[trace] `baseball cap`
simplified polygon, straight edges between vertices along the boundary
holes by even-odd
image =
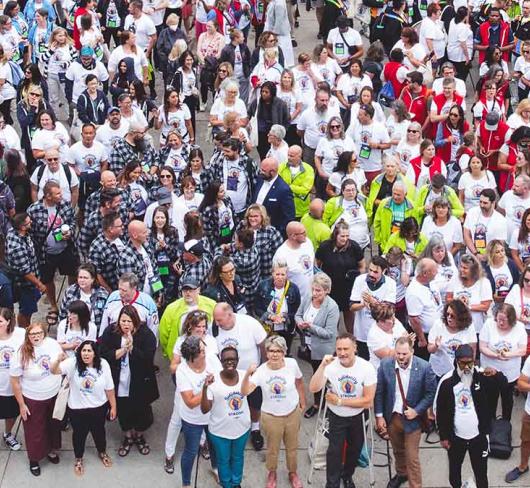
[[[181,284],[182,289],[196,289],[200,287],[200,285],[197,280],[194,279],[190,277],[185,277],[187,278],[184,278]]]
[[[107,111],[107,115],[108,115],[114,112],[120,112],[120,111],[119,107],[115,106],[111,106]]]
[[[171,204],[172,200],[171,191],[164,187],[162,187],[158,189],[157,194],[157,202],[161,205],[167,204]]]
[[[485,121],[485,126],[487,130],[492,131],[497,129],[498,128],[499,118],[499,114],[495,111],[490,111],[487,115]]]
[[[81,48],[80,55],[83,56],[94,56],[95,53],[93,48],[89,46],[84,46]]]
[[[458,361],[458,359],[467,358],[474,358],[474,354],[473,350],[469,344],[462,344],[456,349],[455,353],[455,357]]]

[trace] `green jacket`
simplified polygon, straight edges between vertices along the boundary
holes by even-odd
[[[307,236],[312,243],[316,252],[322,242],[329,239],[331,236],[331,231],[328,225],[325,224],[322,220],[318,220],[313,217],[308,213],[302,217],[301,222],[304,226],[306,230]]]
[[[398,246],[404,253],[406,250],[406,242],[404,238],[400,237],[399,233],[393,233],[386,242],[386,243],[383,247],[383,253],[387,253],[391,247]],[[414,252],[418,257],[425,248],[429,241],[425,235],[420,232],[419,237],[415,244],[414,248]]]
[[[375,215],[373,227],[374,231],[374,238],[375,242],[382,246],[386,243],[392,233],[391,231],[392,221],[392,213],[390,206],[391,197],[384,198],[378,207]],[[406,197],[405,202],[406,207],[405,212],[405,218],[410,217],[416,217],[414,206],[411,200]]]
[[[313,168],[309,164],[302,162],[300,172],[293,177],[287,162],[285,162],[280,164],[278,172],[279,176],[288,184],[291,189],[294,198],[295,212],[297,218],[300,218],[308,212],[310,201],[310,193],[314,183],[315,177],[315,173]]]
[[[182,317],[189,312],[189,307],[186,303],[183,298],[170,303],[166,308],[159,323],[159,338],[164,356],[171,360],[173,356],[173,348],[179,336],[182,325]],[[216,302],[210,298],[200,295],[198,299],[198,309],[205,312],[208,316],[210,322]]]
[[[371,184],[368,198],[366,203],[365,208],[367,215],[369,224],[373,222],[374,216],[374,204],[381,187],[384,175],[383,173],[374,178]],[[413,183],[409,179],[402,175],[398,173],[396,181],[403,181],[407,188],[407,198],[413,201],[415,195],[416,189]]]
[[[439,198],[445,198],[449,202],[451,209],[451,214],[457,218],[464,216],[464,207],[455,191],[450,186],[445,186]],[[421,187],[418,192],[415,202],[415,208],[417,213],[418,223],[421,224],[425,215],[425,203],[430,191],[430,185],[428,184]]]

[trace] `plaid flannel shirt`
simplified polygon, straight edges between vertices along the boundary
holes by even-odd
[[[131,244],[127,244],[122,252],[120,253],[117,268],[118,277],[125,273],[134,273],[138,278],[139,282],[138,289],[142,291],[143,289],[147,274],[147,271],[142,254],[135,248]],[[158,268],[151,249],[147,243],[143,246],[149,257],[154,275],[152,279],[154,281],[160,279]]]
[[[203,209],[201,213],[204,234],[209,240],[211,245],[215,250],[221,243],[219,215],[219,210],[216,204],[214,204]],[[230,211],[233,219],[235,222],[235,213],[233,205],[230,198],[226,197],[222,201]]]
[[[33,285],[24,279],[24,275],[32,273],[38,277],[38,262],[35,251],[33,241],[29,235],[23,236],[19,234],[16,230],[10,229],[7,234],[6,241],[6,263],[10,268],[14,276],[14,285],[20,287],[28,287]]]
[[[231,256],[235,266],[237,275],[240,279],[241,285],[244,289],[244,295],[248,306],[252,307],[255,294],[257,291],[260,280],[260,273],[261,269],[259,252],[255,246],[249,249],[241,250],[237,250],[233,244],[231,247]]]
[[[123,138],[116,141],[116,142],[110,154],[109,161],[109,168],[116,175],[120,173],[127,163],[133,160],[140,160],[142,164],[146,164],[150,168],[159,166],[158,157],[156,152],[151,145],[146,142],[145,150],[141,153],[137,152],[135,147],[130,144]]]
[[[93,212],[99,209],[100,205],[101,188],[91,194],[87,199],[85,206],[85,215],[89,215]],[[129,187],[125,188],[117,188],[121,194],[122,200],[120,206],[120,215],[123,214],[127,216],[129,212],[132,212],[131,196],[130,194]]]
[[[116,290],[118,286],[118,278],[117,267],[120,254],[115,244],[107,240],[104,234],[99,234],[90,245],[88,256],[89,261],[95,265],[97,273],[101,275],[112,290]]]
[[[283,244],[284,240],[280,232],[274,227],[270,225],[259,229],[255,234],[255,241],[254,246],[257,250],[260,258],[261,274],[261,279],[269,278],[272,270],[273,257],[279,247]],[[238,230],[245,227],[245,222],[241,221],[238,226]]]
[[[190,278],[196,281],[200,284],[201,288],[205,285],[212,266],[212,260],[213,254],[208,238],[204,237],[201,239],[205,252],[196,263],[192,264],[186,263],[183,259],[182,262],[183,272],[180,278],[180,284],[187,278]],[[181,287],[179,284],[179,291],[182,292]]]
[[[97,286],[96,288],[93,288],[90,298],[91,306],[91,310],[94,315],[94,322],[99,331],[99,329],[103,313],[108,296],[108,292],[101,286]],[[68,307],[73,301],[80,299],[81,293],[80,288],[78,284],[73,284],[67,288],[60,305],[59,318],[59,322],[67,317]]]
[[[37,257],[41,265],[45,263],[46,259],[46,251],[47,247],[46,243],[49,227],[48,217],[48,212],[47,208],[42,201],[37,201],[28,208],[27,212],[32,221],[30,232],[37,253]],[[71,235],[75,237],[77,223],[76,222],[74,210],[68,202],[63,201],[55,207],[62,223],[70,226]],[[75,247],[75,241],[72,237],[71,242]]]

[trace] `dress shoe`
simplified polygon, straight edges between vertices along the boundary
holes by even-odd
[[[259,430],[255,430],[251,432],[251,442],[255,450],[255,451],[259,451],[263,449],[264,441],[263,437],[260,432]]]

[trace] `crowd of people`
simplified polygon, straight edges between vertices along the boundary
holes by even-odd
[[[190,488],[197,455],[210,460],[213,476],[223,488],[242,487],[246,443],[265,452],[266,488],[279,487],[278,464],[283,443],[290,486],[303,487],[298,461],[300,427],[325,409],[329,426],[325,488],[355,488],[353,477],[364,444],[367,413],[372,410],[377,432],[391,443],[396,473],[387,486],[422,487],[419,438],[433,420],[448,459],[448,481],[453,488],[462,487],[461,466],[468,451],[477,488],[488,487],[488,438],[498,418],[521,423],[520,463],[504,476],[509,484],[527,473],[530,454],[530,399],[526,400],[522,419],[512,419],[514,396],[530,392],[530,85],[530,0],[484,2],[397,0],[370,3],[370,9],[333,0],[306,1],[306,9],[316,11],[315,45],[298,46],[299,5],[283,0],[62,0],[11,0],[0,6],[0,418],[5,419],[4,443],[14,452],[22,449],[14,428],[20,416],[31,475],[40,476],[42,460],[58,464],[62,432],[71,425],[76,476],[83,476],[86,437],[91,434],[103,466],[113,465],[106,444],[105,422],[117,419],[123,435],[116,455],[126,457],[134,446],[142,456],[151,452],[147,433],[154,421],[152,405],[159,397],[159,387],[174,389],[173,411],[167,412],[164,471],[174,474],[177,439],[184,438],[180,467],[183,488]],[[362,10],[369,33],[369,48],[353,25]],[[206,113],[211,151],[196,117]],[[159,368],[169,368],[173,384],[160,385]],[[302,362],[310,364],[313,376],[304,383]],[[57,290],[57,274],[69,285]],[[31,320],[44,310],[45,321]]]

